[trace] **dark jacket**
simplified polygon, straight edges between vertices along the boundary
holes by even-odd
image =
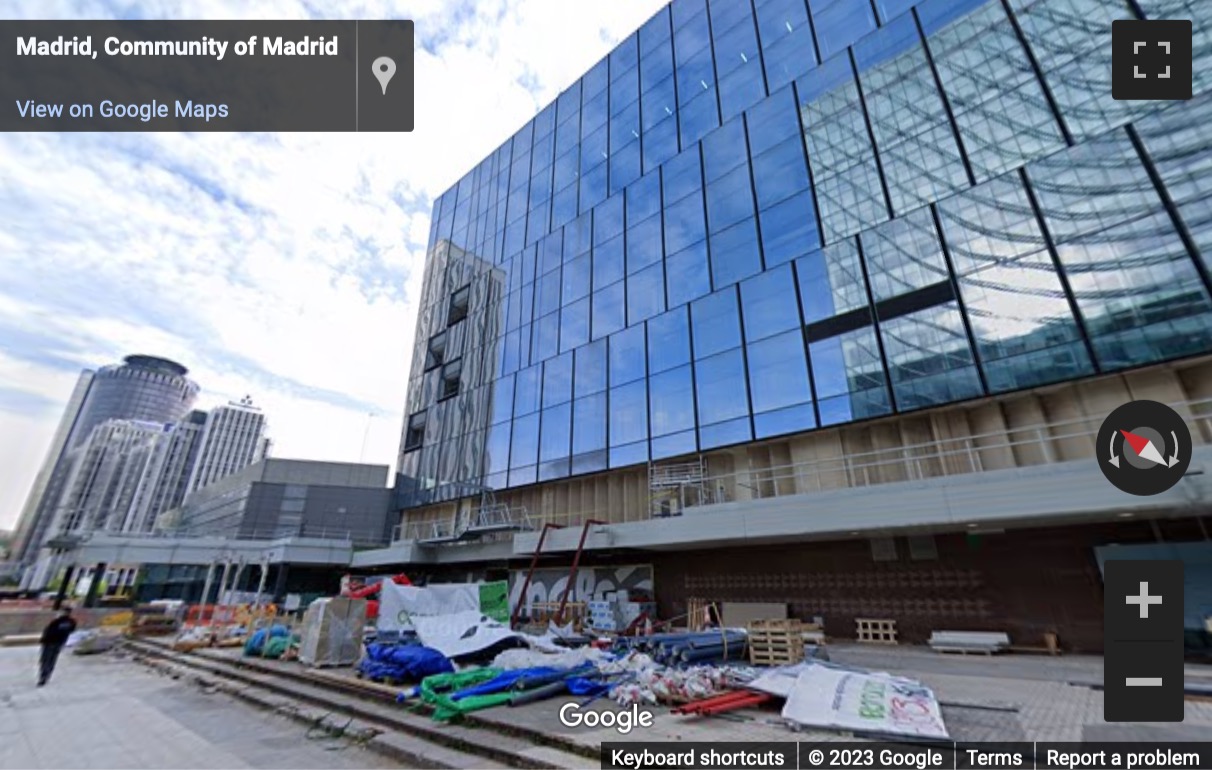
[[[76,622],[70,617],[57,617],[46,626],[41,636],[40,644],[45,645],[50,645],[61,646],[66,643],[71,634],[76,630],[77,626]]]

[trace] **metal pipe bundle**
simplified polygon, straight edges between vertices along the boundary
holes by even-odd
[[[648,653],[656,662],[666,665],[678,665],[689,662],[709,662],[741,659],[745,657],[747,636],[743,631],[731,630],[715,630],[699,632],[664,633],[640,637],[620,638],[616,644],[616,651],[639,651]]]

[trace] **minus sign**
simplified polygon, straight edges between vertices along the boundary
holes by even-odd
[[[1131,687],[1161,687],[1163,684],[1163,679],[1159,677],[1150,678],[1142,677],[1128,677],[1126,680],[1126,686]]]

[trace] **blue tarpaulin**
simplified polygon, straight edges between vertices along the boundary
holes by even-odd
[[[454,672],[454,668],[449,659],[436,650],[418,644],[400,645],[373,643],[367,646],[367,655],[359,665],[359,669],[364,676],[373,679],[392,679],[400,681],[419,681],[430,675]]]
[[[530,668],[507,671],[488,681],[472,687],[461,690],[451,696],[452,700],[457,700],[467,697],[501,692],[512,689],[517,681],[524,679],[554,675],[564,673],[566,669],[547,667]]]
[[[289,629],[285,626],[281,625],[275,625],[267,629],[263,628],[255,631],[245,644],[244,650],[244,654],[249,655],[260,654],[265,644],[267,638],[272,638],[289,637],[290,633]]]

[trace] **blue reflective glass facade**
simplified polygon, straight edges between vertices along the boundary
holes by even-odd
[[[421,503],[579,475],[1212,352],[1212,3],[1185,0],[673,0],[435,202],[399,467]],[[1114,19],[1194,18],[1195,98],[1185,103],[1115,102],[1110,89],[1110,28]]]

